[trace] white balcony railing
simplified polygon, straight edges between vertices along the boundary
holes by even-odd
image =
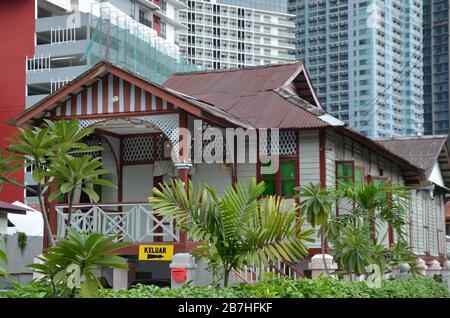
[[[42,55],[39,57],[33,57],[29,58],[27,55],[26,59],[26,72],[46,71],[50,71],[51,69],[51,55],[49,54],[46,56]]]
[[[55,28],[51,27],[51,46],[59,44],[68,43],[72,43],[76,42],[76,29],[74,25],[73,27],[67,28],[63,28],[59,27]]]
[[[178,242],[180,239],[180,234],[173,220],[168,220],[168,218],[158,216],[151,208],[149,204],[143,203],[101,203],[97,204],[75,204],[72,211],[71,227],[81,232],[85,232],[89,233],[98,232],[107,235],[118,235],[118,241],[133,242],[155,242],[155,237],[161,237],[163,242]],[[56,209],[58,220],[58,231],[57,235],[60,237],[64,235],[66,227],[66,223],[68,212],[68,205],[57,205]]]
[[[66,85],[72,80],[67,77],[64,79],[59,78],[56,80],[51,79],[51,93],[53,93],[57,91]]]

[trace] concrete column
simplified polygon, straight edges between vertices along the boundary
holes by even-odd
[[[397,277],[400,279],[405,279],[409,277],[410,275],[409,271],[411,268],[411,266],[410,265],[406,263],[403,263],[399,265],[399,273]]]
[[[191,254],[187,253],[178,253],[173,256],[172,261],[170,265],[171,271],[171,288],[175,289],[181,287],[190,281],[192,285],[196,285],[196,270],[197,266],[194,258]],[[174,271],[181,270],[184,269],[186,272],[186,276],[184,280],[180,280],[178,281],[174,279]]]
[[[450,261],[448,260],[447,260],[442,267],[442,272],[441,270],[442,276],[442,280],[444,285],[445,284],[446,285],[449,291],[450,291]]]
[[[418,272],[423,276],[426,276],[427,268],[427,266],[424,260],[420,258],[419,257],[416,261],[417,267]]]
[[[178,177],[183,183],[187,194],[188,191],[189,181],[188,173],[192,166],[192,164],[188,163],[176,163],[174,164],[178,172]],[[186,243],[188,239],[186,233],[182,232],[180,232],[180,242],[185,243]]]
[[[125,269],[113,268],[113,289],[127,289],[128,287],[128,270]]]
[[[391,271],[389,276],[392,276],[397,277],[400,273],[400,265],[397,264],[395,265],[390,266],[390,269]]]
[[[130,285],[135,279],[136,275],[137,261],[133,259],[127,259],[127,261],[128,269],[125,269],[113,268],[113,289],[128,289]]]
[[[33,268],[32,277],[33,280],[42,278],[44,275],[40,273],[36,272]],[[41,254],[39,255],[33,259],[33,263],[36,264],[43,264],[43,261],[38,257],[42,257],[43,255]]]
[[[327,276],[326,271],[323,259],[323,255],[321,254],[315,254],[311,259],[311,261],[309,265],[309,268],[312,272],[312,279],[316,279],[320,277],[322,275]],[[333,257],[332,256],[328,254],[324,254],[326,265],[327,265],[328,273],[332,273],[338,269],[338,265],[333,261]]]
[[[441,273],[441,269],[442,269],[440,264],[437,260],[433,260],[431,264],[429,265],[427,270],[426,272],[426,276],[429,277],[433,277],[436,275],[440,275]]]

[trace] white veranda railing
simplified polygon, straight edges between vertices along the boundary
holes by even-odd
[[[239,271],[234,272],[236,282],[242,282],[250,284],[262,281],[270,276],[280,278],[288,278],[294,280],[302,278],[303,274],[291,264],[285,261],[280,260],[274,263],[269,261],[266,265],[262,264],[257,267],[255,263],[250,266],[245,266]]]
[[[159,216],[152,210],[149,204],[143,203],[101,203],[97,204],[77,204],[72,207],[71,227],[81,232],[85,232],[89,233],[98,232],[107,235],[118,235],[118,241],[135,242],[154,242],[156,237],[161,237],[163,242],[178,242],[180,239],[180,234],[173,220],[168,220],[168,218]],[[63,236],[65,232],[68,213],[68,205],[57,205],[56,210],[58,218],[58,236]]]

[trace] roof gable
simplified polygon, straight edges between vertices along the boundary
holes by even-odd
[[[113,114],[120,116],[143,114],[150,112],[177,112],[177,107],[198,117],[203,117],[207,113],[208,117],[227,121],[233,125],[249,126],[239,121],[228,114],[205,103],[198,101],[193,98],[151,82],[139,76],[114,65],[101,62],[76,78],[58,91],[48,96],[9,121],[11,125],[22,126],[31,120],[47,117],[54,119],[74,117],[81,118],[92,118],[106,116]]]
[[[446,186],[450,185],[450,158],[448,153],[447,136],[421,136],[419,137],[399,137],[383,140],[377,140],[377,142],[393,153],[401,157],[402,157],[415,166],[424,170],[426,178],[431,181],[430,178],[437,164]]]

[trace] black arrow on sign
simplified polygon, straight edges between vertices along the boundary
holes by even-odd
[[[147,254],[147,259],[160,259],[164,257],[163,255],[157,254],[159,255]]]

